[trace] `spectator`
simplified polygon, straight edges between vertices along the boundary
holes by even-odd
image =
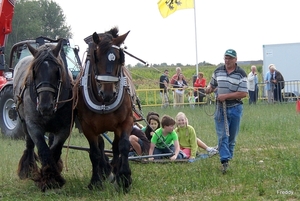
[[[132,147],[132,151],[133,151],[138,155],[147,155],[149,154],[150,142],[145,135],[145,133],[141,130],[135,127],[133,127],[131,134],[129,137],[129,141],[130,141]],[[132,155],[132,154],[133,153],[129,154]]]
[[[186,116],[183,112],[179,112],[176,116],[175,119],[177,128],[176,126],[175,132],[177,133],[181,151],[183,151],[187,157],[187,158],[192,159],[196,158],[196,154],[198,147],[200,147],[207,151],[209,156],[212,156],[218,153],[218,151],[212,147],[208,147],[205,143],[198,138],[197,139],[196,133],[194,129],[191,125],[188,124],[188,120]]]
[[[282,102],[283,100],[282,96],[282,92],[281,92],[284,87],[284,79],[281,73],[277,70],[276,69],[275,65],[272,65],[270,68],[271,78],[270,80],[274,87],[273,96],[274,94],[274,99],[275,103],[277,101]]]
[[[240,121],[242,117],[243,109],[242,101],[241,99],[247,96],[247,75],[243,69],[236,65],[237,60],[237,56],[236,51],[232,49],[226,50],[224,55],[225,65],[219,67],[215,70],[213,74],[209,85],[206,89],[206,93],[212,93],[216,87],[217,89],[217,106],[218,108],[214,117],[217,136],[218,136],[218,144],[220,159],[222,166],[222,174],[226,173],[229,166],[229,162],[233,157],[234,149],[236,142],[236,138],[239,132],[240,125]]]
[[[178,79],[180,73],[182,73],[182,71],[180,67],[176,67],[176,72],[171,78],[171,79],[170,83],[172,88],[174,88],[175,83]],[[173,106],[176,107],[176,101],[174,89],[173,91],[172,89],[173,93],[173,99],[174,101]],[[183,74],[183,78],[185,81],[185,78]]]
[[[273,69],[274,64],[270,64],[268,67],[269,69],[270,70],[266,73],[265,78],[266,87],[268,99],[268,103],[273,103],[274,101],[274,90],[275,86],[274,85],[271,81],[271,74],[274,73],[274,67]]]
[[[160,123],[159,116],[158,116],[154,114],[153,114],[148,117],[147,118],[148,125],[147,126],[142,128],[142,130],[145,134],[149,141],[151,141],[151,139],[155,131],[159,128],[160,128]]]
[[[161,122],[161,126],[163,126],[155,131],[156,134],[152,136],[151,141],[149,153],[149,155],[155,155],[160,154],[171,153],[175,154],[170,157],[170,160],[181,159],[183,158],[183,155],[178,153],[180,153],[180,149],[178,140],[178,136],[174,130],[175,120],[171,117],[167,115],[163,115]],[[163,157],[159,156],[154,156],[154,158],[149,158],[149,160],[157,159],[161,159]]]
[[[201,72],[199,72],[197,78],[194,83],[194,96],[197,97],[197,102],[203,102],[203,98],[205,97],[205,92],[204,88],[206,87],[206,79],[204,78],[204,74]]]
[[[247,78],[248,80],[247,85],[249,96],[249,104],[256,104],[258,97],[258,83],[257,72],[256,72],[257,70],[255,65],[252,65],[251,67],[251,71],[248,75]]]
[[[169,105],[168,90],[169,86],[168,88],[169,81],[168,77],[169,71],[167,69],[163,72],[165,73],[160,76],[159,84],[160,90],[160,95],[162,99],[162,108],[168,107]]]
[[[184,100],[184,92],[187,87],[188,86],[186,81],[183,79],[183,75],[181,72],[178,76],[178,78],[174,85],[175,91],[175,101],[173,102],[177,103],[173,106],[177,107],[175,106],[182,106],[183,108]]]

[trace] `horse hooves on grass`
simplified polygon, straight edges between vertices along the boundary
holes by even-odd
[[[52,178],[42,178],[38,180],[34,180],[36,184],[41,190],[43,192],[44,192],[48,189],[57,189],[62,187],[66,182],[66,181],[62,176],[58,175],[56,177]]]
[[[115,182],[115,175],[113,173],[109,173],[111,174],[107,177],[107,181],[111,183]]]
[[[123,192],[125,195],[125,193],[129,193],[131,189],[131,185],[130,185],[127,187],[119,185],[117,181],[116,180],[113,184],[116,191],[120,193],[121,192]]]
[[[48,189],[58,189],[62,187],[65,183],[66,182],[59,183],[57,182],[43,183],[40,182],[39,184],[37,181],[36,185],[40,188],[42,192],[44,192]]]
[[[101,182],[96,182],[94,183],[90,183],[88,186],[89,190],[95,190],[93,189],[103,190],[103,186]]]

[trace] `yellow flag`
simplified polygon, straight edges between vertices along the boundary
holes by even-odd
[[[185,9],[194,8],[194,0],[160,0],[158,3],[158,7],[161,14],[163,18],[165,18],[170,15],[176,11],[181,9]]]

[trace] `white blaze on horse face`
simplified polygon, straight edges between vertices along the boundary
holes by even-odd
[[[108,56],[108,60],[111,61],[115,61],[116,58],[114,54],[112,53],[111,52]]]

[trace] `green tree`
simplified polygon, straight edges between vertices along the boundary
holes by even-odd
[[[39,36],[43,36],[55,39],[60,38],[72,38],[71,27],[66,24],[66,17],[63,12],[61,8],[57,3],[52,0],[18,0],[15,5],[13,20],[12,25],[12,31],[8,38],[6,45],[6,61],[8,61],[9,52],[13,44],[23,40],[34,39]]]

